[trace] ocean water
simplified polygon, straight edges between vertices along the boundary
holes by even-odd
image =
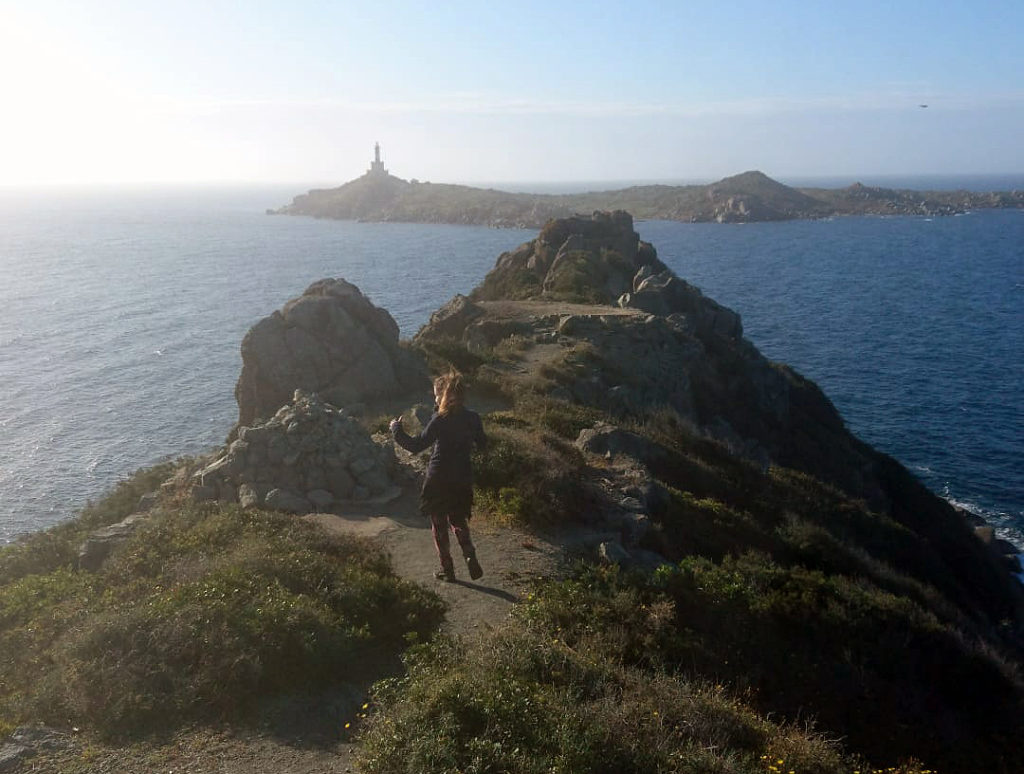
[[[477,285],[499,254],[535,236],[533,231],[408,224],[369,224],[266,216],[263,209],[287,202],[301,187],[0,192],[0,541],[62,521],[135,469],[167,458],[206,451],[222,442],[238,413],[232,391],[241,366],[239,344],[248,328],[321,277],[343,276],[392,313],[405,336],[411,336],[442,302]],[[743,316],[746,334],[768,357],[789,363],[821,385],[857,435],[905,463],[936,492],[986,514],[1012,539],[1024,538],[1024,365],[1024,212],[983,212],[952,218],[858,218],[735,226],[638,221],[637,230],[679,274]]]
[[[986,517],[1020,547],[1024,541],[1024,211],[982,211],[947,218],[867,217],[745,225],[726,229],[711,224],[639,223],[641,236],[656,245],[665,262],[712,298],[742,313],[745,334],[768,358],[791,364],[822,387],[855,435],[902,462],[935,492]]]

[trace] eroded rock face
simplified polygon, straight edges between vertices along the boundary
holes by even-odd
[[[456,339],[460,338],[468,325],[483,315],[483,311],[479,306],[462,294],[458,294],[432,314],[427,325],[422,329],[430,332],[430,336],[435,339],[452,338]]]
[[[328,404],[316,395],[297,390],[291,402],[280,408],[270,420],[240,427],[234,440],[218,458],[193,477],[193,498],[242,503],[245,507],[263,506],[294,513],[329,510],[335,503],[347,501],[385,500],[397,495],[400,490],[394,482],[398,468],[389,439],[376,442],[346,410]]]
[[[485,300],[539,297],[555,300],[612,303],[622,294],[631,290],[633,277],[641,267],[648,266],[657,273],[667,268],[658,260],[653,246],[640,241],[633,227],[633,217],[624,211],[596,212],[590,216],[578,216],[549,221],[536,239],[500,256],[495,267],[473,293],[473,299]]]
[[[683,280],[668,269],[654,274],[645,266],[633,277],[633,291],[621,294],[617,302],[620,307],[640,309],[649,313],[664,316],[681,314],[693,323],[695,330],[701,334],[714,333],[736,340],[742,339],[743,328],[739,314],[703,295],[699,289]]]
[[[312,284],[303,294],[252,327],[243,340],[241,347],[243,366],[235,391],[239,409],[239,425],[252,425],[256,420],[271,417],[283,405],[289,402],[296,389],[314,392],[333,405],[345,406],[420,388],[426,383],[423,369],[416,357],[399,346],[399,328],[388,312],[375,306],[352,284],[342,279],[324,279]]]

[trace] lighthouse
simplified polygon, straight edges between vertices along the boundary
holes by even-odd
[[[368,174],[375,176],[385,176],[388,174],[381,159],[380,146],[379,142],[376,142],[374,148],[374,159],[371,164]]]

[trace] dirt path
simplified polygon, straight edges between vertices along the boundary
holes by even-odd
[[[293,717],[288,733],[200,728],[182,730],[168,740],[148,741],[124,748],[108,747],[72,737],[61,747],[24,759],[6,772],[59,772],[66,774],[134,774],[145,771],[172,774],[344,774],[354,771],[352,762],[353,744],[324,738],[323,726],[336,722],[339,727],[348,716],[357,724],[357,710],[366,699],[365,689],[352,689],[345,696],[331,698],[322,709],[317,703],[324,699],[311,699],[307,707],[302,698],[292,700]],[[514,528],[489,524],[477,517],[470,523],[484,577],[472,582],[465,567],[456,560],[457,582],[449,583],[433,577],[439,566],[428,522],[418,512],[418,485],[410,481],[399,498],[387,504],[353,506],[338,514],[312,514],[302,517],[331,532],[355,534],[377,540],[389,554],[396,574],[436,592],[448,605],[444,630],[468,638],[498,626],[507,619],[512,605],[527,593],[534,579],[560,573],[564,554],[561,541],[546,540]],[[382,675],[366,674],[366,687]],[[324,713],[331,716],[325,725]],[[459,552],[453,538],[455,556]]]
[[[445,629],[454,634],[469,635],[478,628],[492,628],[508,617],[510,607],[524,594],[532,580],[539,577],[549,577],[558,572],[563,550],[559,545],[517,529],[489,524],[478,518],[472,520],[470,525],[479,560],[486,574],[477,581],[470,581],[465,565],[458,560],[458,546],[452,538],[457,580],[454,584],[436,579],[433,574],[440,566],[433,544],[429,523],[419,514],[415,486],[409,486],[400,499],[386,505],[350,511],[341,515],[317,514],[305,517],[331,531],[357,534],[377,539],[391,557],[393,568],[400,577],[424,585],[439,595],[448,604]]]

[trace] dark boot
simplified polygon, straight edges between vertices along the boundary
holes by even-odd
[[[443,563],[441,569],[435,572],[435,578],[449,582],[454,582],[456,578],[453,565],[449,559],[449,563]]]
[[[474,553],[474,554],[470,554],[465,557],[471,580],[477,580],[483,576],[483,571]]]

